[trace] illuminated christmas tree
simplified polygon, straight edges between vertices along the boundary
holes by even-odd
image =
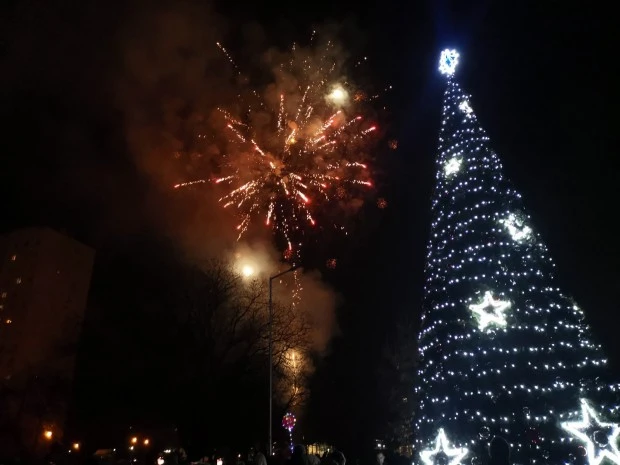
[[[587,463],[595,465],[604,460],[620,465],[617,386],[609,383],[605,357],[600,346],[593,341],[582,311],[555,284],[553,262],[523,207],[521,197],[504,177],[501,164],[475,114],[469,96],[463,92],[454,75],[459,56],[455,50],[445,50],[440,58],[440,71],[447,77],[437,159],[437,180],[432,202],[433,218],[425,272],[426,280],[421,331],[419,337],[420,366],[416,397],[421,401],[415,422],[416,448],[420,464],[480,464],[485,461],[487,445],[492,437],[501,436],[511,444],[512,463],[523,464]]]

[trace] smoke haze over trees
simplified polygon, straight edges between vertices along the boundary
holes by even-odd
[[[131,269],[134,278],[129,284],[138,290],[132,300],[115,309],[118,296],[112,295],[101,301],[103,311],[92,313],[85,330],[78,384],[75,424],[85,427],[92,438],[106,431],[98,423],[113,420],[115,424],[163,426],[175,425],[184,441],[198,446],[226,444],[239,447],[261,438],[253,437],[267,421],[267,408],[256,408],[266,404],[268,313],[266,288],[260,281],[246,281],[228,265],[220,261],[211,261],[196,265],[182,265],[163,261],[154,265],[150,272],[144,269]],[[292,390],[293,380],[305,388],[302,378],[292,378],[287,358],[293,349],[305,361],[311,358],[311,328],[304,313],[276,302],[274,306],[274,361],[276,414],[300,400]],[[119,398],[128,399],[133,406],[129,412]]]

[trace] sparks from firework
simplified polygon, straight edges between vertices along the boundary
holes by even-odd
[[[328,43],[326,52],[317,64],[307,58],[297,56],[297,49],[292,47],[291,58],[280,65],[280,75],[292,76],[299,84],[296,92],[279,92],[277,102],[260,99],[250,105],[245,115],[238,117],[220,107],[219,112],[224,122],[224,130],[231,143],[221,165],[223,174],[212,182],[229,189],[219,200],[223,207],[234,209],[240,219],[237,227],[239,240],[255,221],[259,220],[283,237],[289,257],[287,261],[297,261],[302,243],[304,225],[314,227],[317,223],[315,212],[327,204],[361,194],[355,187],[368,188],[372,186],[367,164],[363,162],[370,135],[377,129],[374,125],[367,124],[362,114],[351,111],[365,99],[349,98],[349,86],[334,77],[335,62],[327,57],[332,44]],[[179,184],[174,187],[183,187],[209,181],[202,179]],[[268,118],[269,124],[256,125],[257,114]],[[218,46],[237,70],[236,65],[226,49],[218,43]],[[250,92],[255,98],[259,95],[255,92]]]
[[[343,198],[349,185],[373,186],[366,173],[359,177],[342,177],[345,171],[367,171],[367,164],[338,159],[341,155],[335,146],[341,142],[340,138],[346,129],[361,120],[361,115],[344,122],[341,110],[336,111],[316,129],[306,126],[313,107],[308,107],[304,113],[301,106],[296,113],[296,121],[288,118],[292,115],[285,113],[284,98],[282,94],[276,133],[280,137],[281,148],[274,150],[263,149],[252,137],[243,134],[246,125],[223,111],[229,129],[239,144],[249,144],[250,156],[244,160],[249,166],[251,172],[248,177],[247,169],[231,166],[233,173],[215,179],[216,184],[228,184],[232,189],[219,199],[224,208],[235,207],[242,220],[237,226],[239,240],[252,222],[253,217],[263,215],[265,226],[270,226],[284,235],[289,249],[293,249],[292,231],[299,228],[298,220],[303,218],[311,227],[317,224],[312,212],[314,202],[330,202],[334,196]],[[374,126],[357,133],[354,138],[361,137],[375,130]]]

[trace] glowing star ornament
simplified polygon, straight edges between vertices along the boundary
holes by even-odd
[[[462,160],[459,158],[454,157],[446,162],[444,165],[444,172],[446,177],[450,177],[456,173],[460,170],[462,164]]]
[[[465,113],[467,117],[471,117],[472,113],[473,115],[473,110],[469,104],[469,102],[465,100],[463,100],[459,105],[459,109],[464,113]]]
[[[507,323],[504,311],[510,307],[511,303],[508,301],[495,300],[492,295],[488,290],[484,295],[482,303],[469,305],[469,309],[474,313],[478,320],[479,328],[482,331],[490,325],[495,325],[503,328]],[[490,312],[486,311],[489,307],[492,308]]]
[[[456,465],[460,464],[462,459],[467,455],[469,449],[463,448],[451,448],[446,435],[443,429],[439,429],[435,442],[434,449],[425,450],[420,452],[420,458],[425,465],[433,465],[437,460],[437,456],[445,456],[449,461],[446,465]]]
[[[585,444],[587,453],[586,454],[589,465],[598,465],[606,458],[618,465],[620,465],[620,452],[617,446],[617,441],[620,434],[620,426],[616,423],[609,423],[600,421],[595,411],[590,407],[585,399],[581,399],[582,420],[575,422],[565,422],[561,424],[562,428],[570,433]],[[601,432],[606,441],[600,441]]]
[[[459,57],[459,53],[455,50],[444,49],[441,53],[440,61],[439,66],[439,71],[443,74],[448,76],[452,76],[458,63]]]
[[[521,242],[530,238],[532,231],[532,229],[526,225],[524,225],[523,221],[514,214],[510,214],[507,218],[500,221],[508,231],[514,241]]]

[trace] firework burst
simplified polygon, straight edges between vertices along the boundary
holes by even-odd
[[[293,47],[290,55],[275,70],[275,82],[262,99],[255,90],[240,90],[239,106],[241,111],[218,108],[218,115],[222,123],[220,138],[226,140],[226,148],[219,162],[222,174],[213,179],[194,180],[174,186],[181,187],[204,183],[213,183],[225,190],[218,201],[224,208],[233,210],[240,220],[237,226],[239,239],[252,227],[261,223],[272,230],[291,261],[298,257],[308,228],[323,227],[325,222],[335,226],[334,213],[326,214],[325,209],[330,205],[346,208],[349,200],[361,199],[372,185],[369,168],[366,161],[376,127],[367,117],[369,100],[363,91],[356,89],[338,74],[337,65],[330,54],[329,42],[320,57],[313,59],[299,52]],[[220,46],[235,68],[228,52]]]

